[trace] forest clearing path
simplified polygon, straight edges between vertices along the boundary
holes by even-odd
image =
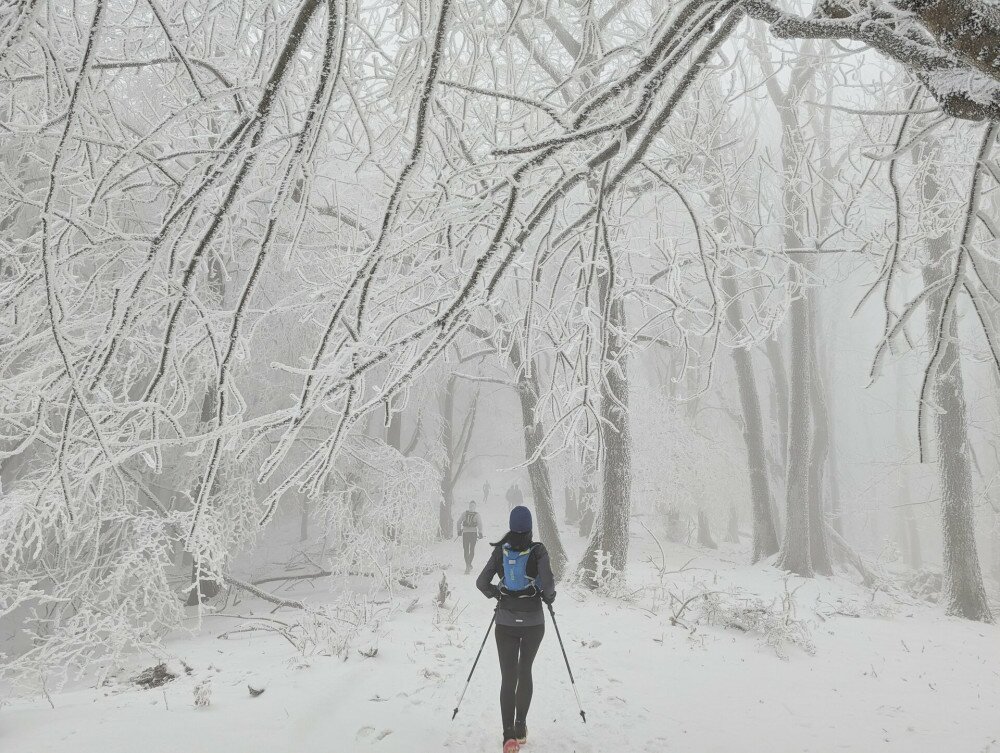
[[[897,601],[837,577],[801,583],[767,567],[737,564],[738,552],[711,553],[677,545],[666,547],[666,570],[680,570],[691,558],[690,567],[659,582],[647,556],[657,550],[636,539],[630,584],[648,586],[628,602],[561,585],[555,609],[588,722],[581,723],[551,620],[535,665],[535,687],[526,753],[592,753],[618,751],[705,753],[873,753],[999,753],[1000,628],[945,618],[935,606]],[[277,634],[251,633],[219,641],[232,620],[206,617],[200,634],[171,638],[167,648],[195,669],[160,689],[141,691],[120,681],[101,689],[83,687],[53,694],[54,712],[45,701],[14,701],[0,712],[0,750],[26,753],[134,753],[136,740],[143,740],[142,753],[394,753],[447,750],[456,753],[494,753],[500,749],[497,651],[491,634],[456,719],[450,717],[489,623],[491,605],[474,587],[475,572],[465,577],[457,544],[436,548],[453,592],[445,609],[431,603],[442,571],[431,572],[417,585],[418,606],[381,623],[375,658],[362,658],[357,642],[346,660],[323,656],[301,657]],[[784,660],[758,635],[718,625],[671,625],[669,608],[653,600],[670,590],[681,597],[702,590],[731,592],[776,606],[797,585],[795,617],[808,623],[815,656],[796,645],[783,646]],[[213,699],[208,709],[193,708],[193,687],[209,680]],[[269,605],[243,602],[240,612],[270,613]],[[150,661],[138,658],[118,675],[123,680]],[[294,593],[315,603],[319,592],[300,585]],[[257,699],[248,696],[248,683],[266,690]]]

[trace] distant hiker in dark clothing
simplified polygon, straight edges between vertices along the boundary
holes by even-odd
[[[547,551],[543,544],[532,541],[532,518],[529,509],[519,505],[510,512],[510,531],[498,542],[491,544],[494,548],[476,583],[480,591],[489,598],[498,598],[495,635],[502,677],[500,700],[505,753],[517,753],[527,737],[526,718],[532,696],[532,664],[545,632],[545,623],[542,602],[550,604],[555,600],[554,580]],[[500,579],[500,586],[493,583],[495,577]]]
[[[508,490],[506,494],[506,499],[511,510],[517,506],[523,505],[524,498],[518,482],[515,482]]]
[[[591,507],[587,507],[584,511],[579,520],[579,535],[584,538],[589,537],[593,528],[595,517],[593,509]]]
[[[565,499],[565,519],[568,524],[573,525],[577,523],[579,518],[580,513],[577,498],[577,489],[566,486],[564,491]]]
[[[470,501],[468,510],[458,519],[456,537],[462,536],[467,575],[471,572],[475,549],[477,540],[483,538],[481,517],[476,510],[476,505],[475,501]]]

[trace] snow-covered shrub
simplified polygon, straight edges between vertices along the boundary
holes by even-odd
[[[296,650],[295,662],[297,666],[306,666],[305,660],[314,656],[331,656],[346,660],[355,646],[363,656],[374,656],[380,639],[382,625],[397,609],[396,605],[387,601],[375,601],[365,596],[347,592],[336,600],[318,607],[310,606],[284,617],[251,618],[240,626],[221,634],[220,638],[227,639],[234,635],[249,633],[272,633],[280,636]]]
[[[193,499],[175,499],[169,508],[145,495],[138,484],[112,482],[113,473],[96,474],[74,494],[60,493],[58,475],[43,466],[0,495],[0,572],[15,574],[17,604],[15,650],[0,671],[29,691],[45,686],[53,688],[92,667],[116,665],[124,654],[138,650],[162,656],[160,639],[169,631],[180,627],[185,616],[183,601],[190,584],[190,565],[178,567],[178,553],[184,551],[196,558],[205,574],[220,581],[233,554],[249,547],[259,530],[259,512],[251,484],[250,462],[226,453],[215,477],[212,494],[205,498],[197,518]],[[156,480],[177,485],[197,474],[186,455],[168,460],[172,469]],[[132,465],[127,480],[158,469],[163,456]],[[88,466],[81,458],[81,467],[64,470],[76,480],[86,479]]]
[[[788,659],[787,646],[796,646],[810,655],[815,654],[816,649],[812,640],[808,622],[795,616],[796,605],[790,592],[769,601],[740,592],[723,594],[716,592],[707,595],[700,606],[702,619],[705,623],[738,630],[756,636],[761,644],[771,648],[779,658]]]
[[[815,654],[816,649],[812,640],[809,622],[798,617],[794,591],[787,590],[779,597],[767,600],[739,589],[727,591],[713,590],[697,582],[687,591],[670,595],[671,623],[689,628],[699,624],[734,629],[755,637],[761,645],[771,648],[780,659],[789,659],[787,647],[794,645],[810,655]]]
[[[608,597],[626,601],[632,601],[637,593],[630,589],[624,575],[612,565],[612,559],[610,554],[602,550],[596,551],[593,579],[596,584],[596,591]]]
[[[400,581],[428,571],[433,565],[429,549],[436,540],[441,496],[439,478],[433,465],[424,459],[404,456],[390,445],[360,435],[347,440],[337,471],[345,482],[340,490],[328,493],[318,501],[316,514],[322,518],[328,535],[324,562],[335,575],[362,575],[374,577],[378,586],[391,592]]]
[[[919,571],[908,573],[902,578],[902,586],[906,592],[916,598],[935,604],[940,602],[944,586],[942,573],[936,571],[924,569]]]
[[[38,687],[47,679],[57,685],[96,662],[114,660],[133,648],[154,648],[163,632],[179,624],[184,612],[169,578],[176,542],[176,524],[171,520],[147,510],[130,512],[96,494],[78,499],[71,517],[62,497],[25,483],[4,495],[0,504],[0,571],[17,574],[18,579],[7,606],[0,608],[0,616],[18,607],[20,639],[28,646],[4,664],[2,673],[30,687]]]
[[[194,686],[193,691],[194,705],[198,708],[207,708],[211,702],[211,684],[210,680],[206,679]]]

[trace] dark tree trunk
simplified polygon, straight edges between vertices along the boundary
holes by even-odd
[[[439,512],[439,520],[440,534],[442,538],[446,539],[454,535],[455,527],[455,520],[454,516],[455,504],[454,489],[452,485],[447,483],[442,478],[442,500]]]
[[[730,509],[727,531],[726,541],[729,543],[740,544],[739,518],[736,506],[732,505]]]
[[[972,474],[968,446],[966,407],[956,319],[953,318],[944,335],[947,339],[933,385],[934,420],[937,439],[938,467],[942,505],[947,608],[949,614],[986,622],[993,622],[982,577],[975,536],[975,510],[973,502]],[[934,270],[925,268],[925,284],[929,285],[944,273],[940,264],[933,264]],[[940,311],[941,296],[933,296],[938,304],[929,306],[932,311]],[[937,325],[932,314],[932,327]]]
[[[966,408],[957,315],[957,310],[945,323],[940,361],[933,377],[931,393],[933,404],[924,408],[933,413],[943,522],[945,587],[948,613],[972,620],[993,622],[982,577],[975,535],[975,513]],[[923,268],[924,286],[930,286],[951,273],[954,247],[949,233],[927,241],[929,261]],[[936,333],[945,301],[945,291],[940,289],[930,295],[927,308],[929,333]],[[924,199],[931,207],[941,200],[943,190],[935,175],[927,175],[923,187]]]
[[[611,296],[605,327],[606,345],[600,406],[603,433],[602,498],[593,530],[580,566],[581,581],[593,588],[596,584],[598,553],[604,553],[608,563],[615,573],[622,574],[626,568],[629,545],[629,533],[631,477],[631,438],[628,413],[629,403],[628,361],[623,334],[627,325],[623,300],[616,296],[608,274],[601,274],[599,280],[602,297]]]
[[[389,417],[389,421],[386,427],[385,439],[387,444],[399,451],[402,452],[402,411],[393,408]]]
[[[442,420],[442,442],[444,446],[444,466],[441,473],[441,481],[442,501],[439,513],[439,522],[440,536],[444,539],[450,539],[454,534],[454,490],[455,482],[454,453],[454,407],[455,379],[451,378],[446,385],[440,401]]]
[[[743,347],[732,348],[732,353],[743,418],[743,435],[746,452],[753,520],[752,526],[753,538],[751,561],[756,562],[774,554],[779,550],[777,533],[772,512],[773,508],[773,498],[767,468],[767,444],[765,436],[759,394],[750,351]],[[738,337],[743,328],[742,316],[734,280],[730,275],[723,275],[720,286],[728,299],[726,310],[730,326]]]
[[[458,377],[452,374],[448,379],[439,400],[442,419],[442,441],[444,448],[443,466],[441,470],[441,481],[442,501],[439,512],[439,526],[441,538],[450,538],[453,534],[456,486],[465,469],[478,408],[478,391],[474,396],[462,422],[456,422],[455,408]]]
[[[776,333],[765,341],[765,352],[772,378],[772,391],[769,402],[769,409],[776,439],[769,447],[776,447],[777,453],[769,467],[769,479],[772,487],[771,504],[771,514],[778,542],[782,541],[783,529],[780,500],[786,494],[787,470],[789,390],[785,362],[783,343],[780,333]]]
[[[808,303],[804,291],[800,291],[790,307],[791,331],[790,376],[791,388],[789,417],[788,474],[786,488],[786,519],[784,540],[776,566],[804,577],[814,576],[810,550],[809,470],[812,453],[812,438],[810,428],[810,385],[809,318]],[[801,284],[801,272],[796,270],[795,282]]]
[[[938,461],[943,507],[944,553],[947,587],[948,613],[969,619],[989,622],[993,621],[983,583],[975,536],[975,513],[968,443],[964,390],[957,337],[957,327],[953,321],[934,385],[934,397],[938,410],[935,417],[940,456]]]
[[[712,536],[709,521],[707,515],[703,510],[698,510],[698,525],[697,538],[700,545],[713,549],[719,548]]]
[[[784,484],[787,467],[788,434],[789,426],[789,387],[784,362],[782,344],[779,334],[775,334],[765,342],[765,354],[771,369],[773,393],[770,404],[777,432],[778,458],[780,465],[781,473],[779,480]]]
[[[300,507],[300,530],[299,534],[300,538],[300,542],[305,542],[309,536],[309,525],[310,507],[307,496],[303,494]]]
[[[516,374],[516,387],[521,408],[525,445],[525,457],[531,459],[527,467],[533,495],[535,524],[537,537],[547,547],[553,572],[557,580],[563,577],[567,563],[567,557],[559,534],[552,492],[551,479],[547,463],[541,450],[541,445],[544,439],[544,429],[538,417],[539,387],[537,372],[533,363],[529,374],[523,361],[519,343],[515,341],[510,345],[509,358]]]
[[[813,444],[809,469],[810,545],[810,557],[814,570],[823,575],[833,575],[833,570],[827,540],[824,473],[829,457],[829,416],[823,379],[819,369],[816,340],[818,309],[814,291],[809,297],[810,313],[810,333],[809,346],[812,363],[812,371],[810,383],[811,411],[813,434]]]
[[[192,558],[188,558],[191,560],[191,579],[192,587],[188,593],[187,599],[185,603],[186,606],[195,606],[217,596],[221,590],[221,584],[217,580],[207,575],[198,562]]]
[[[992,564],[991,570],[993,579],[998,587],[998,594],[1000,594],[1000,514],[995,512],[993,516],[993,526],[991,542]]]
[[[192,585],[186,602],[186,606],[195,606],[218,595],[221,590],[221,584],[206,573],[200,560],[194,555],[192,561],[191,581]],[[206,305],[221,310],[225,304],[226,284],[226,276],[225,269],[220,258],[216,253],[208,257],[207,268],[207,288]],[[199,411],[199,420],[206,427],[211,425],[217,413],[218,390],[212,374],[207,380]],[[220,460],[220,472],[216,473],[211,483],[206,499],[206,505],[217,495],[223,461]],[[195,481],[191,499],[197,499],[200,495],[201,481]]]

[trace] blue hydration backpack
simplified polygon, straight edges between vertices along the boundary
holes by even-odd
[[[523,551],[513,551],[509,544],[504,544],[502,549],[503,565],[503,584],[507,591],[514,592],[525,590],[534,586],[534,579],[527,575],[527,564],[534,545]]]

